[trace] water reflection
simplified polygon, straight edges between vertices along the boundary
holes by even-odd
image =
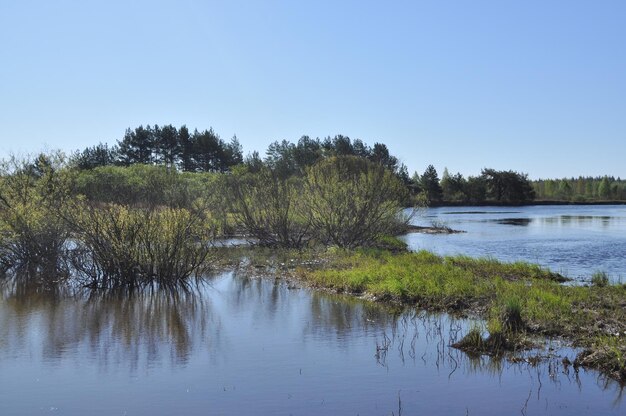
[[[491,218],[480,220],[483,222],[490,222],[502,225],[519,226],[529,226],[535,223],[541,226],[567,226],[574,227],[583,226],[587,227],[597,225],[604,227],[608,227],[613,225],[617,225],[622,219],[618,217],[604,216],[587,216],[583,215],[579,216],[573,215],[559,215],[561,216],[543,217],[538,217],[534,218],[528,217],[515,217]]]
[[[98,361],[98,365],[106,367],[111,362],[123,363],[135,370],[142,359],[151,365],[167,357],[177,365],[184,365],[188,360],[195,342],[201,341],[212,342],[219,337],[219,319],[213,314],[209,300],[199,295],[199,291],[172,291],[104,292],[78,293],[71,289],[43,290],[38,286],[18,285],[2,288],[3,301],[0,305],[0,337],[10,350],[18,351],[27,348],[36,349],[37,345],[27,345],[33,334],[37,335],[43,359],[49,362],[59,362],[67,356],[81,355],[81,358]]]
[[[399,316],[391,322],[377,339],[375,357],[379,365],[388,368],[388,362],[394,358],[406,366],[406,360],[422,361],[424,365],[433,366],[440,372],[447,375],[448,380],[473,376],[479,379],[487,376],[505,383],[513,377],[519,380],[525,380],[528,387],[528,395],[523,402],[519,402],[521,414],[527,414],[529,406],[534,408],[545,403],[548,411],[548,402],[552,400],[551,392],[570,388],[579,393],[594,387],[608,394],[613,410],[618,410],[622,406],[626,386],[606,376],[575,367],[571,364],[578,351],[562,345],[561,339],[553,343],[550,339],[543,348],[526,350],[497,357],[480,355],[467,354],[450,346],[461,339],[471,326],[476,324],[463,319],[459,320],[447,315],[436,315],[409,310]],[[578,414],[574,411],[567,414]]]
[[[535,219],[535,220],[544,225],[554,225],[576,227],[588,227],[596,225],[599,225],[603,227],[617,226],[625,220],[621,217],[617,217],[600,215],[596,216],[584,215],[559,215],[561,216],[549,217],[543,217]]]
[[[506,219],[502,219],[492,220],[500,224],[504,225],[523,226],[527,226],[531,224],[532,220],[533,219],[527,218],[504,218]]]
[[[306,334],[315,335],[326,338],[332,336],[340,339],[348,339],[356,332],[363,334],[377,334],[397,321],[401,309],[376,304],[372,302],[364,302],[358,299],[317,293],[313,293],[310,298],[310,313],[311,319],[305,328]]]
[[[353,298],[304,290],[282,280],[229,273],[214,278],[190,292],[96,293],[54,292],[21,286],[3,287],[0,305],[0,414],[33,414],[38,409],[58,408],[60,414],[145,414],[150,405],[154,414],[318,414],[390,414],[397,411],[400,397],[405,414],[477,414],[517,413],[522,409],[529,414],[576,414],[569,405],[598,414],[620,414],[622,391],[618,384],[598,377],[597,373],[577,373],[560,361],[565,354],[572,360],[575,351],[559,348],[540,363],[533,358],[538,354],[548,355],[549,350],[528,351],[517,361],[469,356],[449,346],[461,338],[475,322],[443,315],[382,305]],[[18,391],[37,391],[30,401],[21,400]]]

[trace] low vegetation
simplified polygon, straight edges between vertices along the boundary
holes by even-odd
[[[97,178],[101,185],[84,188],[84,175],[64,165],[63,155],[52,154],[18,160],[14,158],[4,162],[0,176],[0,263],[5,278],[18,278],[50,285],[64,282],[96,288],[134,287],[152,285],[172,287],[187,283],[189,277],[202,274],[209,262],[211,249],[210,242],[220,225],[218,209],[213,217],[207,209],[211,202],[209,198],[197,198],[196,202],[166,197],[167,193],[177,187],[171,184],[183,181],[156,167],[146,167],[141,169],[148,174],[138,175],[139,165],[128,169],[113,167],[105,168],[111,171],[119,168],[117,179],[139,177],[151,184],[146,194],[159,197],[162,203],[145,196],[134,204],[121,198],[133,198],[133,192],[109,192],[100,200],[82,189],[104,189],[105,184],[110,187],[126,183],[130,188],[139,186],[132,180],[107,183],[107,175]]]
[[[339,156],[322,159],[301,174],[284,175],[278,168],[241,166],[228,174],[201,172],[179,172],[174,167],[135,164],[130,166],[96,166],[89,169],[78,169],[65,161],[62,155],[41,155],[23,160],[11,159],[0,173],[0,261],[3,271],[28,270],[20,275],[53,283],[66,279],[93,288],[133,287],[150,285],[169,286],[178,285],[203,272],[211,255],[211,243],[216,238],[236,234],[252,239],[261,246],[302,249],[306,246],[333,244],[341,247],[388,246],[387,236],[401,231],[410,218],[401,215],[406,189],[396,175],[378,163],[354,156]]]
[[[591,279],[591,284],[598,287],[604,287],[608,285],[609,283],[609,278],[607,273],[603,271],[597,271],[592,274]]]
[[[625,358],[626,351],[626,285],[569,286],[560,284],[562,276],[528,263],[501,263],[494,260],[462,257],[442,257],[426,252],[393,254],[385,251],[370,250],[353,252],[340,252],[325,267],[314,269],[300,268],[297,274],[312,285],[347,293],[370,296],[375,299],[399,302],[433,310],[476,315],[486,319],[489,332],[487,339],[473,331],[458,346],[471,351],[495,353],[499,350],[523,348],[529,334],[566,337],[587,351],[576,361],[582,365],[600,369],[620,380],[626,380]]]
[[[209,224],[203,222],[202,217],[185,209],[164,208],[155,210],[132,209],[124,206],[112,205],[97,208],[82,203],[69,215],[65,217],[69,223],[72,231],[74,246],[71,257],[77,279],[86,287],[96,288],[139,287],[153,285],[161,287],[174,287],[181,284],[185,284],[191,275],[201,276],[206,266],[211,248],[208,243],[211,237]]]

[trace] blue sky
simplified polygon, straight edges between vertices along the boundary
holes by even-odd
[[[236,134],[246,151],[264,151],[271,141],[286,139],[294,141],[304,134],[314,137],[342,134],[370,143],[384,142],[410,169],[422,172],[428,164],[466,174],[478,174],[483,167],[523,171],[533,178],[609,174],[626,178],[626,1],[314,1],[58,1],[0,0],[0,155],[58,149],[69,151],[121,138],[126,128],[148,123],[215,129],[225,140]]]

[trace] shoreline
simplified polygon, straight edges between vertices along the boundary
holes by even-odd
[[[598,205],[602,206],[611,205],[626,205],[626,201],[618,200],[596,201],[577,201],[555,200],[536,200],[531,202],[518,204],[506,203],[499,203],[495,201],[489,201],[478,203],[452,202],[431,202],[427,208],[454,207],[518,207],[541,206],[585,206]]]

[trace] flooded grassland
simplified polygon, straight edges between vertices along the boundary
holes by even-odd
[[[143,414],[352,414],[356,415],[425,414],[492,415],[507,414],[624,414],[623,386],[618,380],[624,367],[625,291],[619,280],[626,269],[623,256],[626,245],[626,207],[532,207],[508,209],[458,208],[430,210],[415,223],[428,226],[434,221],[466,232],[457,234],[410,234],[402,238],[415,253],[393,254],[381,251],[285,252],[275,255],[259,249],[224,248],[223,272],[207,276],[181,290],[89,290],[67,287],[39,287],[17,280],[7,280],[0,295],[0,414],[22,415]],[[495,260],[532,262],[559,272],[555,274],[530,263],[501,263]],[[473,347],[455,348],[475,334]],[[591,281],[595,272],[605,272],[608,279]],[[497,344],[488,344],[492,334],[501,334]],[[418,250],[429,249],[448,258]],[[478,261],[458,254],[484,258]],[[602,368],[602,362],[619,366]]]

